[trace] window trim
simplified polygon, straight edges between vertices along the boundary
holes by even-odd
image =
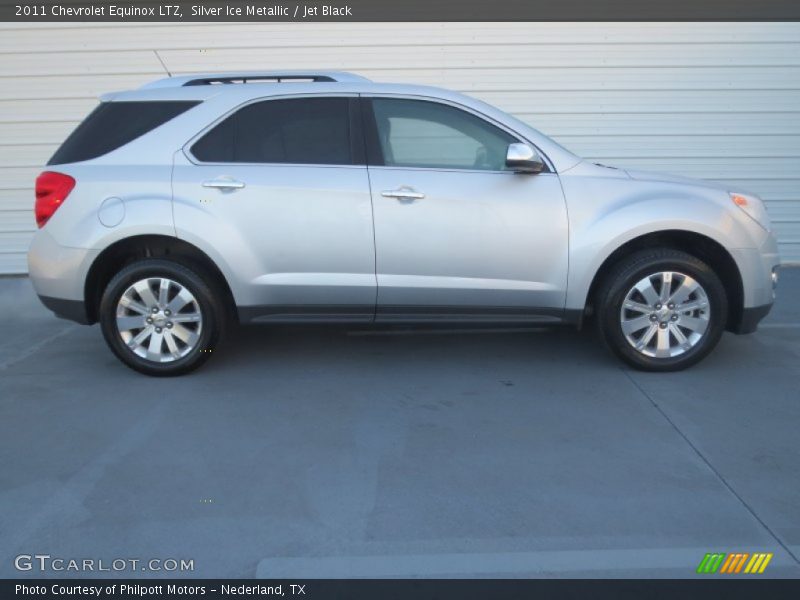
[[[398,170],[483,173],[488,174],[505,174],[518,175],[518,173],[508,170],[494,170],[452,167],[438,167],[402,166],[370,163],[370,157],[379,154],[381,158],[381,163],[385,163],[377,131],[377,125],[372,104],[372,98],[388,98],[392,99],[426,101],[462,110],[511,135],[534,148],[544,160],[545,168],[539,174],[556,173],[555,169],[549,157],[542,151],[540,147],[524,135],[501,122],[473,108],[452,100],[431,96],[412,94],[375,93],[361,93],[361,100],[362,106],[361,113],[364,121],[363,128],[365,140],[364,144],[368,168],[376,168]]]
[[[366,151],[364,139],[362,109],[358,93],[313,93],[289,94],[252,98],[228,110],[197,133],[182,146],[181,150],[190,163],[196,166],[263,167],[268,166],[291,167],[342,168],[367,168]],[[253,104],[276,100],[291,100],[304,98],[348,98],[348,125],[350,134],[352,162],[347,164],[329,163],[254,162],[237,162],[203,161],[194,156],[191,150],[192,146],[208,133],[237,112]]]

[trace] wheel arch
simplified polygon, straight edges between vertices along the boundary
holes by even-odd
[[[235,302],[229,283],[216,263],[203,251],[190,243],[175,237],[160,235],[140,235],[122,239],[108,246],[96,257],[88,271],[84,286],[84,298],[87,317],[90,324],[98,321],[98,312],[103,292],[113,276],[129,263],[145,258],[159,258],[172,260],[210,278],[209,284],[213,285],[223,296],[223,301],[231,318],[236,318]]]
[[[619,262],[631,253],[639,250],[656,247],[670,248],[688,253],[712,266],[722,282],[728,299],[729,313],[725,329],[735,329],[742,318],[744,303],[744,294],[742,276],[734,258],[721,243],[705,235],[692,231],[671,229],[651,232],[641,235],[627,241],[618,247],[607,256],[595,273],[589,286],[584,303],[584,315],[590,316],[593,312],[595,300],[601,284]]]

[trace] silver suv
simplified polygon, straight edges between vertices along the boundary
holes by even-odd
[[[378,84],[352,74],[332,72],[271,72],[183,76],[156,81],[137,90],[107,95],[58,150],[36,182],[36,217],[39,227],[29,252],[30,277],[43,303],[60,316],[88,324],[99,321],[109,347],[126,365],[153,376],[188,372],[207,360],[230,322],[465,323],[533,324],[595,322],[612,351],[633,367],[656,371],[678,370],[697,362],[711,351],[725,331],[751,333],[773,304],[779,256],[762,200],[739,189],[665,175],[612,168],[582,160],[530,126],[482,102],[447,90],[411,85]]]

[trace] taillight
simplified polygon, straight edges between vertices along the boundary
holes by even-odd
[[[45,224],[65,200],[74,187],[76,182],[74,178],[68,175],[56,172],[49,171],[45,171],[38,176],[36,180],[35,193],[36,198],[35,205],[35,215],[37,224],[39,228],[43,227]]]

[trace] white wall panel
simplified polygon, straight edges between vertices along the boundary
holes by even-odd
[[[724,182],[755,191],[766,199],[785,260],[800,261],[800,23],[510,23],[330,24],[64,24],[0,24],[0,273],[25,272],[24,254],[34,225],[31,213],[33,179],[62,139],[93,106],[101,93],[135,87],[165,74],[159,56],[173,73],[239,69],[310,68],[353,70],[378,81],[404,81],[445,86],[475,95],[517,115],[585,157],[621,166],[666,171]]]

